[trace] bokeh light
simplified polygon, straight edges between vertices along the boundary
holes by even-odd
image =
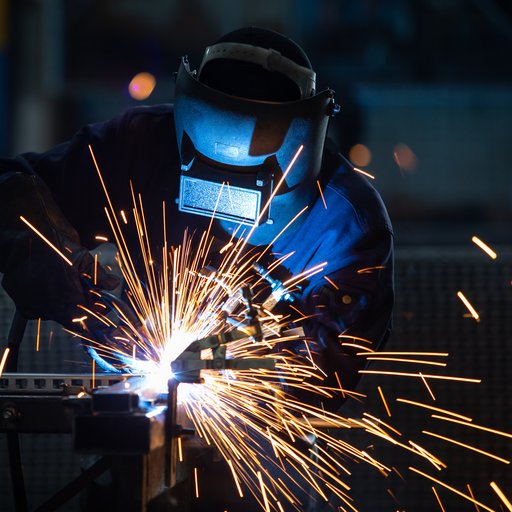
[[[362,167],[368,166],[370,164],[372,156],[371,152],[365,145],[361,144],[355,144],[349,151],[349,158],[352,163],[357,166]]]
[[[417,157],[410,147],[403,143],[399,143],[394,147],[393,152],[393,158],[399,167],[401,171],[412,172],[416,170],[418,163]]]
[[[156,84],[156,80],[154,76],[150,73],[146,72],[140,72],[133,77],[129,84],[128,89],[130,96],[134,99],[140,101],[147,99],[150,96],[154,89]]]

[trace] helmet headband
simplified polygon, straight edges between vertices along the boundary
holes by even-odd
[[[216,59],[229,59],[249,62],[258,65],[267,70],[280,73],[286,76],[296,84],[300,91],[302,99],[312,96],[315,92],[316,73],[311,69],[300,65],[291,60],[272,48],[269,49],[242,43],[224,42],[207,47],[199,71],[199,76],[204,66],[209,62]]]

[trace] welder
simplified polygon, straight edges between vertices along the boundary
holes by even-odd
[[[162,201],[166,202],[168,243],[179,246],[186,226],[198,232],[206,229],[215,210],[213,233],[219,241],[251,233],[248,246],[271,244],[270,259],[289,255],[276,270],[277,278],[285,279],[325,261],[324,272],[313,275],[295,295],[295,308],[308,318],[301,323],[307,337],[316,342],[315,360],[326,375],[324,384],[354,390],[365,361],[340,341],[339,334],[367,340],[375,351],[389,335],[393,298],[393,238],[391,224],[381,198],[365,176],[355,170],[326,136],[329,120],[339,111],[332,90],[318,88],[314,70],[305,52],[292,40],[271,30],[250,27],[230,32],[208,47],[197,70],[184,57],[177,72],[174,103],[133,108],[112,119],[83,127],[71,140],[42,153],[28,153],[0,160],[0,272],[4,273],[2,284],[20,312],[29,319],[55,320],[66,326],[80,313],[76,305],[91,303],[89,288],[112,289],[118,285],[118,279],[101,267],[95,285],[83,276],[91,273],[93,259],[89,252],[97,243],[95,236],[110,232],[103,208],[105,201],[88,146],[92,147],[115,209],[131,212],[130,182],[143,199],[149,232],[156,253],[161,234]],[[74,263],[70,267],[20,220],[20,214],[31,221],[58,248]],[[288,174],[283,174],[301,146],[302,150]],[[290,348],[300,354],[305,348],[298,342]],[[341,398],[324,405],[335,410]],[[286,309],[285,299],[276,307]]]

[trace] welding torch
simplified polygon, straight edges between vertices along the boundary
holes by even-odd
[[[263,303],[262,307],[267,310],[272,311],[280,301],[291,303],[299,299],[299,290],[295,291],[291,291],[282,281],[271,276],[270,271],[257,262],[253,262],[252,267],[263,279],[267,281],[271,289],[271,293]]]
[[[181,355],[171,363],[171,368],[174,378],[180,382],[202,382],[200,375],[201,370],[238,370],[261,369],[271,370],[275,368],[275,360],[270,358],[253,357],[227,359],[226,350],[228,344],[248,337],[255,343],[261,343],[263,339],[263,333],[257,311],[252,302],[252,292],[248,286],[242,286],[238,292],[238,296],[245,309],[243,320],[236,319],[226,314],[225,319],[226,325],[231,324],[236,326],[228,330],[193,341]],[[212,359],[201,359],[201,351],[211,349],[212,353]],[[207,271],[210,278],[214,273],[210,267]],[[232,312],[236,306],[232,305],[230,308]]]

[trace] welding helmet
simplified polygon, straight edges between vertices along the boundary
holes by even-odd
[[[310,203],[318,190],[315,181],[320,169],[328,121],[337,110],[333,91],[329,89],[316,93],[315,74],[308,58],[301,48],[288,38],[270,30],[246,27],[228,34],[206,49],[199,69],[193,72],[186,57],[182,58],[176,77],[174,114],[178,146],[181,162],[181,174],[178,204],[180,211],[217,218],[225,228],[230,230],[239,223],[253,226],[253,243],[269,243],[303,207]],[[302,150],[293,167],[282,181],[283,174],[302,145]]]

